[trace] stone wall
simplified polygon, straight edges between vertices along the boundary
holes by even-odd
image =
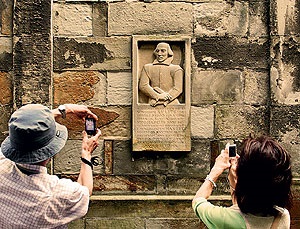
[[[72,223],[69,228],[202,228],[191,209],[191,199],[208,172],[216,156],[227,141],[234,140],[237,144],[250,133],[258,134],[267,133],[279,140],[293,156],[293,164],[295,199],[292,211],[292,228],[299,227],[299,185],[300,168],[299,151],[300,136],[298,115],[300,110],[299,55],[299,3],[282,0],[261,1],[257,0],[224,1],[220,0],[152,1],[124,1],[120,0],[100,1],[95,0],[77,1],[41,1],[30,0],[22,1],[0,0],[0,142],[7,136],[7,122],[12,111],[23,104],[33,102],[55,107],[64,103],[79,103],[89,105],[100,118],[100,124],[103,135],[100,146],[95,153],[103,158],[103,163],[94,170],[95,189],[87,216]],[[188,152],[131,152],[132,76],[132,35],[190,36],[192,40],[191,89],[191,122],[192,150]],[[52,172],[59,176],[77,179],[80,163],[80,141],[83,124],[69,117],[64,123],[70,128],[69,141],[62,152],[53,159]],[[216,203],[229,204],[228,187],[222,176],[212,198]]]

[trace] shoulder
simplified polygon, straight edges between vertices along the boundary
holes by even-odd
[[[183,68],[182,70],[181,66],[173,64],[171,64],[168,66],[172,69],[171,70],[175,72],[176,71],[183,71]]]
[[[216,206],[211,203],[203,198],[198,198],[195,202],[193,207],[196,214],[202,221],[204,223],[210,228],[246,228],[245,220],[238,210],[232,209],[232,208]]]
[[[79,192],[85,192],[87,189],[87,187],[83,186],[77,182],[75,182],[70,179],[62,178],[63,179],[58,179],[56,190],[59,190],[59,188],[62,192],[63,195],[63,192],[72,192],[70,193]]]

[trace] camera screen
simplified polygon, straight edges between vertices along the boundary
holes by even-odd
[[[236,155],[236,145],[230,145],[229,148],[229,157],[235,157]]]
[[[85,123],[85,129],[88,135],[95,135],[96,133],[96,120],[92,118],[86,118]]]
[[[87,119],[86,122],[86,130],[91,130],[92,132],[95,128],[94,125],[94,121],[91,119]]]

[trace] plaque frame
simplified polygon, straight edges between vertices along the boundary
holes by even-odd
[[[191,98],[191,38],[188,36],[152,36],[136,35],[132,37],[132,78],[133,97],[132,104],[132,151],[190,151],[191,149]],[[172,64],[180,66],[183,70],[183,86],[181,95],[178,98],[179,104],[173,105],[173,104],[153,106],[147,102],[144,95],[139,88],[139,81],[144,64],[152,63],[155,58],[153,52],[157,44],[162,42],[168,43],[174,54]]]

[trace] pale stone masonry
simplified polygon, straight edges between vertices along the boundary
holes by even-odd
[[[279,140],[292,155],[294,180],[293,187],[295,195],[292,213],[292,228],[299,228],[300,204],[299,188],[300,164],[299,154],[300,134],[300,102],[299,59],[300,5],[298,1],[275,0],[266,1],[254,0],[247,1],[241,0],[226,1],[220,0],[161,0],[128,1],[122,0],[70,0],[20,1],[2,0],[0,4],[0,143],[7,135],[7,122],[12,111],[26,103],[42,103],[56,108],[59,104],[72,102],[89,105],[101,120],[101,128],[103,135],[100,146],[94,154],[102,158],[103,163],[94,170],[95,187],[87,216],[72,223],[68,228],[191,228],[199,228],[199,222],[191,208],[191,199],[208,172],[213,161],[227,141],[234,141],[239,145],[241,140],[250,133],[260,134],[266,133]],[[135,35],[163,37],[167,40],[174,36],[185,36],[191,39],[190,55],[191,83],[191,150],[187,152],[132,152],[132,143],[133,47],[132,40]],[[52,172],[58,176],[76,179],[78,174],[82,124],[70,118],[64,122],[70,129],[68,142],[62,153],[53,159]],[[230,205],[229,196],[219,196],[229,192],[224,175],[218,182],[218,189],[213,191],[212,202]]]

